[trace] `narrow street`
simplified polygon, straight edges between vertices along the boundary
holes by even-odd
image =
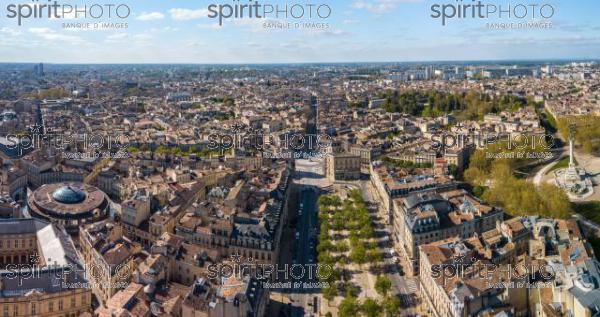
[[[293,202],[290,206],[290,217],[292,225],[284,236],[280,265],[307,264],[316,264],[316,252],[315,248],[318,227],[317,206],[319,190],[333,185],[325,179],[323,173],[322,162],[318,160],[297,160],[294,181],[296,191]],[[416,316],[420,314],[418,307],[420,301],[418,293],[418,277],[405,277],[391,238],[392,234],[392,226],[386,222],[387,216],[383,212],[379,203],[376,193],[369,180],[348,182],[337,182],[334,187],[356,188],[360,190],[371,211],[374,226],[377,233],[377,243],[382,255],[382,260],[376,273],[367,271],[354,277],[360,279],[359,284],[366,288],[361,293],[370,297],[377,296],[374,287],[377,272],[384,275],[392,281],[391,293],[399,298],[401,306],[401,316]],[[293,288],[275,292],[279,294],[271,297],[281,302],[288,307],[280,310],[280,316],[300,317],[313,315],[318,316],[321,309],[320,290],[316,289]],[[313,306],[317,297],[317,307]],[[307,278],[300,281],[307,282]]]
[[[296,218],[294,227],[291,231],[291,241],[287,241],[286,243],[291,252],[292,258],[288,265],[301,264],[305,268],[316,263],[316,243],[319,225],[317,215],[317,203],[319,191],[328,185],[324,177],[322,169],[322,163],[317,160],[297,160],[294,181],[294,185],[297,189],[297,203],[290,206],[292,215]],[[315,313],[314,298],[320,293],[320,289],[298,288],[293,287],[289,291],[290,309],[289,309],[291,317],[296,317],[309,316]],[[317,282],[315,275],[311,280],[307,274],[300,280],[292,280],[292,282]]]

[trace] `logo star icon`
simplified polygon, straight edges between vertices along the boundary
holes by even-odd
[[[30,132],[33,134],[40,134],[42,132],[43,126],[36,123],[35,125],[30,128]]]
[[[35,263],[39,263],[40,259],[40,256],[36,253],[32,253],[34,254],[30,254],[29,257],[30,262]]]
[[[242,262],[241,261],[241,255],[237,252],[234,254],[230,255],[232,261],[238,263]]]
[[[232,132],[237,133],[242,131],[245,127],[245,125],[241,123],[237,122],[231,126],[231,128]]]
[[[464,258],[464,256],[462,255],[458,255],[454,257],[454,259],[455,263],[459,262],[459,263],[463,262]]]

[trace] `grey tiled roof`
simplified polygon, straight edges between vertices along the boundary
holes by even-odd
[[[0,235],[19,234],[35,233],[39,229],[48,224],[47,222],[41,221],[35,221],[38,219],[29,218],[24,219],[0,219]]]
[[[62,282],[72,283],[77,282],[83,283],[87,281],[81,276],[83,270],[76,253],[72,240],[68,234],[54,225],[36,218],[26,218],[22,219],[0,219],[0,235],[15,234],[35,234],[37,238],[39,257],[44,259],[46,266],[20,266],[8,267],[4,270],[0,270],[0,277],[3,285],[0,297],[22,296],[31,292],[50,293],[64,290]],[[72,272],[65,276],[60,272]],[[31,275],[31,270],[35,270],[35,274]],[[20,274],[26,270],[27,275]]]

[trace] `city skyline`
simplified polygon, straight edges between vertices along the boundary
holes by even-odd
[[[88,30],[63,28],[62,23],[85,22],[80,19],[66,19],[62,21],[39,19],[24,20],[21,26],[6,16],[4,7],[0,21],[0,46],[1,62],[30,62],[92,64],[126,64],[130,63],[175,64],[256,64],[381,62],[543,60],[583,60],[600,58],[600,23],[594,19],[593,12],[600,8],[600,4],[590,0],[577,2],[555,1],[550,4],[556,9],[550,29],[527,29],[505,30],[489,29],[485,24],[493,20],[451,20],[443,27],[440,21],[430,17],[433,1],[417,0],[381,0],[373,2],[357,1],[348,2],[336,1],[321,2],[332,8],[331,16],[326,19],[314,19],[309,21],[328,24],[328,29],[276,30],[263,28],[262,22],[283,22],[270,19],[249,19],[225,20],[220,27],[217,20],[208,18],[208,2],[173,1],[168,3],[153,1],[143,3],[131,0],[122,2],[131,7],[131,15],[122,21],[128,24],[127,29]],[[488,1],[500,5],[518,2]],[[74,1],[73,4],[83,5],[86,1]],[[284,5],[285,1],[275,1],[270,3]],[[223,1],[216,4],[228,4],[233,2]]]
[[[408,66],[415,65],[459,65],[479,67],[488,67],[493,64],[504,67],[519,64],[537,65],[550,64],[579,63],[600,62],[600,58],[566,58],[530,59],[507,59],[487,60],[483,59],[477,60],[441,60],[387,61],[358,61],[336,62],[321,62],[317,61],[311,62],[287,62],[275,63],[267,62],[207,63],[179,62],[142,62],[138,63],[134,62],[108,62],[104,63],[98,62],[81,63],[57,62],[48,62],[32,60],[30,61],[10,62],[0,61],[0,65],[35,65],[41,63],[45,65],[70,66],[100,66],[123,65],[141,66],[145,65],[152,66],[258,66],[262,67],[271,66],[288,66],[292,67],[299,66],[356,65],[404,65]]]

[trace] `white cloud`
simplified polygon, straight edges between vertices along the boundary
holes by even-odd
[[[195,10],[179,8],[174,8],[169,10],[171,17],[175,20],[183,21],[190,20],[199,19],[208,15],[208,10],[206,9],[199,9]]]
[[[138,20],[144,21],[148,21],[164,19],[165,15],[163,13],[159,12],[143,12],[138,16],[135,18]]]
[[[136,34],[131,37],[134,43],[138,45],[145,45],[143,46],[152,45],[153,43],[155,38],[154,37],[152,34],[144,33],[139,33],[141,34]]]
[[[46,27],[41,27],[37,28],[29,28],[28,31],[33,34],[47,41],[54,42],[54,43],[58,42],[69,42],[65,44],[68,44],[83,43],[83,41],[80,37],[72,35],[68,35],[57,32],[51,29]],[[64,44],[66,43],[59,43]]]
[[[128,34],[126,33],[114,33],[116,34],[111,34],[107,36],[106,37],[106,42],[115,43],[123,42],[128,36]]]
[[[127,37],[127,33],[117,33],[109,35],[108,34],[107,38],[112,39],[116,39],[123,38]]]
[[[351,7],[358,9],[365,9],[373,13],[378,14],[382,14],[394,9],[403,3],[415,3],[424,1],[422,0],[378,0],[368,1],[358,0],[353,3]]]
[[[324,29],[324,30],[317,29],[316,31],[328,36],[334,36],[336,37],[341,36],[345,36],[350,35],[350,33],[342,30],[336,29],[332,30],[328,29]]]
[[[309,28],[307,29],[303,29],[304,32],[309,35],[314,36],[339,37],[343,37],[351,35],[351,33],[338,29],[325,29]]]
[[[165,26],[167,27],[157,28],[150,28],[149,31],[153,33],[157,33],[174,32],[179,31],[179,28],[169,27],[171,26]]]
[[[17,36],[21,34],[21,32],[17,30],[7,27],[1,27],[0,30],[0,34],[11,36]]]
[[[149,45],[153,43],[155,39],[154,35],[147,32],[145,33],[132,34],[126,33],[117,33],[106,36],[105,41],[107,43],[114,44],[141,45]]]
[[[184,45],[187,47],[201,47],[206,46],[206,43],[201,41],[195,40],[193,40],[188,42]]]
[[[221,29],[222,27],[217,23],[212,23],[210,24],[198,24],[197,27],[203,29]]]

